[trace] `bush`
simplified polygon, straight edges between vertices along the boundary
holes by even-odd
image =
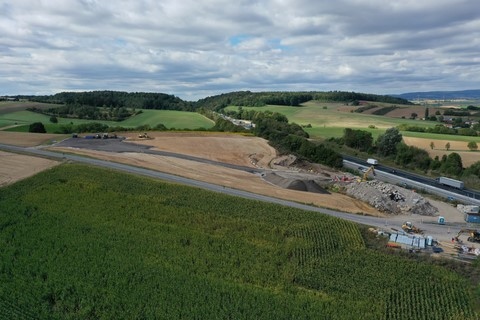
[[[46,130],[43,124],[44,123],[38,122],[34,122],[36,123],[32,123],[29,127],[29,132],[36,133],[46,133]]]

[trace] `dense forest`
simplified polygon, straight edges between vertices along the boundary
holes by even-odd
[[[172,110],[187,111],[194,111],[194,107],[193,103],[185,101],[175,96],[161,93],[131,92],[133,93],[114,91],[93,91],[89,92],[63,92],[48,96],[27,96],[23,97],[32,101],[50,103],[97,107],[147,109]]]
[[[241,106],[262,106],[270,104],[275,105],[297,106],[305,102],[313,100],[321,101],[340,102],[351,103],[355,104],[362,100],[366,101],[381,102],[406,105],[412,104],[405,99],[388,96],[371,94],[338,91],[322,92],[259,92],[241,91],[239,92],[234,92],[208,97],[200,100],[196,102],[196,108],[202,108],[213,109],[217,110],[230,105]]]

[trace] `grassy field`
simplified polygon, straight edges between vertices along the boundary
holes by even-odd
[[[241,107],[246,110],[254,109],[252,110],[278,112],[286,115],[290,122],[293,122],[303,126],[309,124],[313,127],[305,130],[314,137],[322,138],[335,137],[341,137],[343,134],[343,128],[347,127],[355,129],[360,129],[372,132],[375,135],[382,133],[387,129],[405,123],[413,125],[419,125],[418,121],[408,119],[392,118],[368,114],[340,111],[336,110],[346,105],[340,103],[314,103],[312,102],[300,107],[280,106],[275,106],[271,105],[263,107]],[[422,122],[422,125],[429,126],[434,126],[434,122]],[[237,107],[229,106],[226,110],[237,110]],[[376,129],[369,129],[369,126],[375,126]]]
[[[466,279],[451,271],[428,263],[380,253],[367,248],[359,228],[356,224],[321,214],[243,199],[77,164],[64,164],[0,190],[0,318],[17,319],[241,319],[479,319],[473,308],[475,301]]]
[[[213,121],[197,113],[191,112],[174,111],[166,110],[142,110],[143,112],[138,115],[121,122],[96,120],[92,122],[100,123],[113,127],[120,126],[127,128],[135,128],[144,125],[150,125],[152,128],[161,123],[168,128],[185,129],[209,128],[214,125]],[[54,124],[50,122],[50,117],[45,115],[33,112],[22,110],[23,105],[18,105],[14,110],[9,104],[9,112],[0,113],[0,128],[9,126],[18,125],[7,130],[14,131],[27,132],[30,124],[34,122],[42,122],[48,133],[54,133],[63,125],[73,124],[74,125],[91,122],[93,120],[62,118],[58,118],[58,123]]]
[[[435,126],[438,122],[415,120],[389,117],[343,111],[337,110],[347,107],[342,103],[333,103],[309,102],[300,107],[280,106],[275,106],[271,105],[263,107],[241,107],[246,110],[270,111],[277,112],[286,115],[290,122],[293,122],[303,126],[310,124],[312,128],[303,128],[313,138],[326,139],[331,137],[338,138],[343,136],[344,128],[349,128],[362,130],[370,132],[375,139],[387,129],[402,124],[406,124],[414,126],[431,127]],[[471,137],[450,135],[442,135],[401,131],[402,135],[409,137],[416,137],[434,140],[473,141],[479,141],[475,137]],[[230,106],[225,110],[238,110],[238,107]],[[405,114],[410,113],[406,110]],[[373,126],[376,128],[369,128]]]
[[[215,125],[213,121],[197,113],[191,112],[164,110],[142,110],[141,114],[126,120],[122,122],[122,126],[127,127],[135,127],[143,125],[149,125],[153,127],[160,123],[164,124],[167,128],[186,129],[209,128]]]

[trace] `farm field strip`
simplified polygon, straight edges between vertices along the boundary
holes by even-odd
[[[94,122],[114,127],[121,126],[127,128],[134,128],[140,126],[147,125],[154,127],[160,123],[164,125],[168,128],[187,129],[209,128],[214,125],[213,121],[198,113],[192,112],[165,110],[142,110],[142,113],[120,122],[101,120],[75,119],[57,117],[58,123],[54,124],[50,122],[50,117],[45,115],[29,111],[22,110],[9,112],[0,115],[0,123],[1,127],[17,124],[27,126],[34,122],[42,122],[50,133],[52,133],[63,125],[75,125]],[[19,131],[15,128],[11,128],[10,131]]]

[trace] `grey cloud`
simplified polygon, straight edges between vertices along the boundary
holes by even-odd
[[[130,91],[158,91],[198,99],[210,94],[236,90],[347,90],[377,93],[396,93],[418,88],[423,90],[450,89],[464,89],[468,84],[480,82],[480,62],[477,57],[480,38],[480,13],[475,0],[406,0],[399,2],[387,2],[379,0],[269,0],[263,1],[245,0],[233,2],[222,0],[198,1],[191,0],[131,1],[60,0],[43,2],[19,0],[0,4],[2,11],[0,45],[0,94],[54,93],[60,90],[85,90],[106,89]]]

